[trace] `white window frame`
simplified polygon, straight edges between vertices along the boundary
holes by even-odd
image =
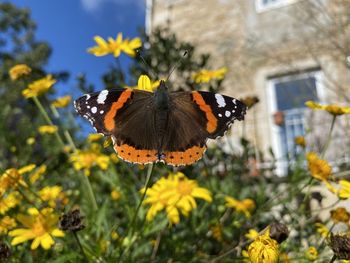
[[[309,77],[315,77],[316,83],[316,90],[318,99],[321,103],[325,102],[325,88],[323,84],[324,77],[321,70],[317,70],[299,74],[291,74],[287,76],[279,77],[274,78],[267,80],[267,100],[269,111],[269,125],[270,127],[272,148],[276,159],[276,169],[275,171],[278,176],[284,176],[286,173],[286,169],[288,165],[287,160],[284,159],[282,147],[279,136],[280,132],[280,127],[274,123],[273,114],[278,111],[277,106],[277,100],[276,95],[275,84],[277,83],[295,80],[304,78]]]
[[[264,5],[263,0],[255,0],[255,7],[257,12],[259,13],[267,11],[278,8],[292,4],[298,1],[300,0],[277,0],[274,2],[269,3],[265,4]]]

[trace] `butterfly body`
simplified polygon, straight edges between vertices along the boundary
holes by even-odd
[[[206,139],[214,139],[223,135],[235,119],[243,121],[247,106],[234,98],[210,92],[199,91],[185,92],[169,92],[164,82],[162,80],[160,85],[154,93],[135,89],[113,89],[85,95],[75,101],[75,108],[79,114],[90,121],[96,131],[112,138],[115,150],[120,158],[133,163],[139,163],[164,162],[171,165],[185,165],[193,163],[201,158],[206,148]]]

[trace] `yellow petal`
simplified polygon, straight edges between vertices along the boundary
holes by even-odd
[[[141,75],[138,80],[138,89],[142,90],[151,91],[152,91],[151,82],[148,76],[146,75]]]

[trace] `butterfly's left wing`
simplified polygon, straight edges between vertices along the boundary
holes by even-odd
[[[193,92],[176,92],[170,94],[171,111],[169,113],[167,131],[163,140],[163,149],[164,155],[163,160],[167,163],[173,165],[187,165],[195,162],[201,158],[206,148],[205,143],[208,138],[214,139],[223,135],[224,133],[235,120],[243,120],[246,112],[246,106],[241,102],[233,98],[226,96],[210,92],[195,91]]]

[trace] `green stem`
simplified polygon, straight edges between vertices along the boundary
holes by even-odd
[[[139,211],[141,207],[143,201],[146,195],[147,190],[149,186],[150,179],[152,174],[154,164],[153,163],[148,166],[146,181],[144,187],[144,191],[139,203],[136,210],[131,222],[130,232],[132,237],[134,232],[136,219]]]
[[[76,240],[79,247],[86,261],[84,262],[90,262],[85,252],[78,236],[76,232],[74,231],[72,231],[73,235],[74,235],[75,239]]]
[[[54,125],[44,108],[41,103],[35,95],[34,97],[32,97],[34,102],[43,116],[46,121],[49,125]],[[58,131],[56,131],[55,134],[56,137],[59,142],[62,146],[66,146],[65,145],[63,141],[59,135]]]
[[[326,151],[328,148],[331,141],[332,133],[332,132],[334,128],[335,123],[337,115],[333,115],[331,126],[328,134],[326,142],[322,151],[321,155],[322,159],[325,155]]]
[[[331,263],[335,262],[336,258],[336,255],[333,255],[333,256],[329,262],[330,263]]]
[[[83,178],[83,183],[86,185],[88,197],[90,202],[92,205],[94,211],[97,211],[98,209],[98,207],[96,199],[91,185],[90,181],[86,175],[84,174],[82,174]]]

